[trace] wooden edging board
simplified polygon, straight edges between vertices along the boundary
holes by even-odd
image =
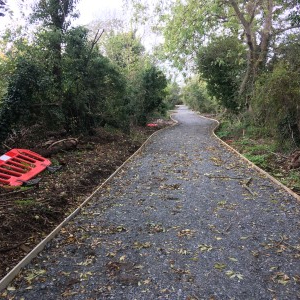
[[[62,228],[64,226],[79,213],[84,206],[91,200],[93,196],[109,182],[116,176],[125,165],[141,152],[154,136],[160,132],[166,129],[177,125],[179,122],[172,118],[171,114],[170,118],[175,123],[171,125],[158,130],[148,137],[147,139],[136,152],[131,155],[116,171],[94,190],[90,196],[89,196],[66,218],[47,236],[29,253],[5,276],[1,279],[0,284],[0,292],[4,290],[9,284],[18,274],[20,270],[30,263],[32,259],[33,259],[43,250],[47,243],[51,241],[58,234]]]
[[[217,123],[216,127],[212,129],[212,133],[214,137],[218,139],[222,144],[228,148],[228,149],[236,154],[245,161],[253,168],[261,173],[273,182],[279,186],[292,196],[298,200],[300,203],[300,196],[294,192],[289,188],[283,184],[271,175],[259,167],[249,160],[235,149],[226,143],[220,138],[215,134],[215,130],[220,126],[220,122],[217,120],[210,118],[202,116],[200,115],[202,114],[196,113],[198,114],[203,118],[211,120],[216,122]]]

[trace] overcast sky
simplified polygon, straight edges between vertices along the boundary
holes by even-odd
[[[80,0],[77,6],[77,10],[80,12],[80,16],[76,23],[76,24],[85,25],[96,19],[108,18],[110,16],[117,16],[121,17],[123,14],[123,0]],[[22,24],[22,20],[21,11],[30,11],[30,5],[37,0],[9,0],[7,2],[10,8],[13,12],[13,17],[7,16],[0,18],[0,29],[2,29],[6,26]]]
[[[122,16],[123,2],[122,0],[80,0],[79,4],[77,5],[77,9],[78,9],[80,13],[80,17],[78,21],[79,23],[83,25],[87,24],[93,20],[96,19],[106,18],[111,15],[113,15]]]

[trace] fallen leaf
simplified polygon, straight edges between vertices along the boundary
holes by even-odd
[[[252,236],[244,236],[239,238],[242,240],[245,240],[249,238],[250,237]]]
[[[178,237],[191,236],[193,235],[194,231],[193,231],[189,229],[185,229],[180,231],[179,231],[177,235]]]
[[[124,256],[121,256],[119,260],[121,261],[119,262],[121,262],[125,261],[126,257],[126,255],[122,255]]]
[[[277,273],[272,277],[273,281],[277,281],[280,284],[285,285],[289,283],[290,281],[290,280],[289,276],[282,272],[279,272]]]
[[[110,252],[105,256],[107,257],[111,257],[111,258],[115,257],[117,253],[115,252]]]
[[[151,247],[151,243],[149,242],[142,243],[138,242],[134,242],[134,244],[133,248],[138,249],[149,248]]]
[[[228,270],[227,272],[226,270],[226,275],[230,277],[231,279],[236,278],[240,279],[241,280],[243,279],[243,275],[241,273],[230,270]]]
[[[201,244],[197,247],[199,248],[201,252],[208,252],[212,250],[214,248],[210,245],[205,244]]]
[[[133,268],[136,269],[143,269],[145,267],[141,265],[137,265]]]
[[[226,265],[222,263],[215,263],[214,266],[214,268],[220,270],[221,271],[226,268]]]
[[[34,278],[35,280],[35,278],[40,276],[46,273],[46,270],[32,270],[25,278],[25,280],[29,282],[30,284]]]
[[[178,252],[179,254],[186,255],[188,254],[188,251],[185,249],[179,249]]]
[[[61,294],[63,297],[68,297],[78,294],[78,292],[70,291],[66,291]]]
[[[81,280],[88,280],[90,275],[91,277],[93,275],[92,272],[87,272],[85,273],[80,273],[80,276]]]
[[[229,260],[236,262],[238,261],[236,258],[230,257],[229,256]]]
[[[79,263],[76,265],[83,266],[87,266],[93,264],[94,260],[94,258],[88,258],[83,262]]]

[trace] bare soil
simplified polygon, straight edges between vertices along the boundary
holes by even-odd
[[[51,144],[69,138],[65,133],[50,133],[42,138],[33,130],[14,137],[6,144],[7,148],[22,148],[29,149],[50,158],[52,165],[62,165],[61,170],[52,173],[47,170],[37,175],[42,179],[37,185],[17,188],[0,187],[0,279],[29,252],[69,214],[80,205],[88,195],[117,169],[127,158],[133,154],[154,131],[170,124],[160,122],[160,126],[153,128],[135,128],[135,134],[130,136],[116,132],[110,132],[100,128],[94,131],[92,136],[82,136],[76,139],[77,143],[71,147],[56,147],[49,151],[49,140]],[[0,156],[8,150],[0,149]]]

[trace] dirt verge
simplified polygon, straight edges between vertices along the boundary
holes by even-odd
[[[96,130],[93,136],[82,136],[77,139],[76,145],[69,147],[49,147],[49,140],[53,144],[57,141],[68,140],[68,136],[57,136],[49,134],[39,141],[36,136],[26,134],[11,142],[10,148],[26,148],[50,158],[52,165],[59,165],[63,168],[53,173],[47,170],[37,176],[42,179],[37,185],[12,189],[0,187],[0,279],[46,236],[69,214],[100,184],[114,172],[126,159],[136,151],[147,138],[156,130],[169,125],[169,122],[160,123],[158,127],[150,128],[135,128],[134,134],[130,136],[115,132],[110,132],[101,128]],[[1,148],[1,153],[5,152]]]

